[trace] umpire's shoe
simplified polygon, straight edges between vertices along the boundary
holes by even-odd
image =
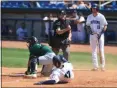
[[[33,72],[29,74],[24,76],[27,78],[37,78],[37,76],[36,72]]]

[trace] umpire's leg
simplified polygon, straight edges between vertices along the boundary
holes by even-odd
[[[62,45],[61,47],[63,52],[63,56],[68,60],[69,60],[70,51],[69,50],[69,45]]]
[[[60,48],[54,48],[52,47],[53,52],[57,55],[58,55],[59,51]]]

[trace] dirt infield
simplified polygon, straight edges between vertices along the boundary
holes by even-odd
[[[64,84],[48,85],[33,85],[33,83],[38,82],[38,81],[47,79],[47,77],[44,77],[40,76],[36,79],[27,79],[23,77],[24,74],[23,73],[25,72],[26,68],[10,68],[2,67],[2,87],[117,87],[117,70],[108,70],[104,72],[100,71],[92,72],[94,71],[86,70],[76,70],[74,71],[75,75],[75,79],[70,83]],[[2,42],[2,47],[6,47],[10,48],[8,47],[17,48],[27,48],[26,45],[27,44],[23,42],[3,41]],[[91,50],[89,46],[90,45],[71,45],[70,50],[76,52],[76,51],[79,52],[91,52]],[[116,54],[117,54],[117,47],[105,46],[105,53]],[[40,73],[37,74],[40,75]]]

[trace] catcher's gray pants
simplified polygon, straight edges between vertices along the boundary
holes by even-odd
[[[55,57],[55,53],[47,53],[46,55],[38,57],[37,59],[38,59],[39,64],[43,65],[52,64],[53,64],[52,60],[53,60],[54,55]]]
[[[63,53],[63,55],[68,61],[70,53],[69,49],[69,45],[61,45],[61,47],[59,48],[53,48],[53,51],[57,54],[58,54],[60,49],[62,49]]]
[[[52,69],[53,61],[52,62],[54,55],[55,57],[55,53],[48,53],[43,56],[41,56],[37,58],[33,58],[31,61],[31,71],[34,72],[36,71],[36,65],[37,63],[43,65],[48,65],[49,67],[48,66],[49,71]]]

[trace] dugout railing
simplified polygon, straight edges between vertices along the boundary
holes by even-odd
[[[106,32],[105,33],[105,43],[108,44],[112,43],[116,44],[117,42],[117,21],[115,20],[107,20],[109,25],[108,24],[108,28]],[[2,18],[2,21],[5,22],[10,20],[14,21],[14,26],[16,30],[16,25],[18,21],[28,22],[27,21],[29,22],[30,20],[31,24],[31,28],[30,35],[28,37],[32,36],[36,36],[34,34],[35,29],[34,31],[34,23],[38,21],[39,23],[40,21],[42,25],[45,21],[42,19],[35,19],[21,18]],[[15,37],[17,37],[15,33],[13,34],[15,35],[8,35],[4,36],[4,35],[1,36],[2,40],[17,40],[17,38]],[[47,37],[46,39],[45,35],[46,34],[37,36],[40,42],[47,42]],[[88,36],[87,35],[86,42],[84,43],[89,43],[88,39],[89,40]],[[44,32],[44,30],[40,31],[41,33],[39,34],[43,34]],[[45,29],[43,27],[40,29]],[[24,41],[26,39],[25,37]]]

